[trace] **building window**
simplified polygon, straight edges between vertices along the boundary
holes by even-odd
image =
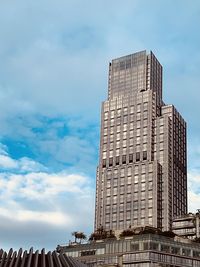
[[[127,179],[127,184],[131,184],[132,177],[130,175]]]
[[[120,189],[120,194],[124,194],[124,186],[121,186]]]
[[[126,140],[123,140],[123,147],[126,147]]]
[[[142,173],[144,174],[141,174],[141,182],[145,182],[146,180],[146,174]]]
[[[127,185],[127,193],[131,193],[131,185]]]
[[[129,125],[130,130],[134,128],[134,125],[132,121]]]
[[[109,189],[107,189],[107,196],[111,196],[111,190]]]
[[[143,218],[141,218],[141,225],[145,225],[145,219]]]
[[[130,109],[130,113],[133,114],[134,112],[134,106],[131,106]]]
[[[124,178],[121,178],[120,181],[120,185],[124,185],[125,184],[124,180],[125,182]]]
[[[112,133],[110,136],[110,142],[113,142],[114,140],[114,135]]]
[[[182,249],[182,255],[186,256],[190,256],[191,254],[191,250],[187,249]]]
[[[144,111],[148,109],[148,103],[146,102],[144,102],[143,107]]]
[[[147,160],[147,151],[143,151],[143,160]]]
[[[118,182],[118,179],[117,178],[113,180],[113,186],[117,186]]]
[[[134,136],[134,134],[133,130],[130,130],[129,135],[130,138]]]
[[[123,127],[123,132],[126,132],[127,130],[127,124],[124,124]]]
[[[121,177],[124,177],[125,175],[125,170],[126,169],[122,168],[120,174]]]
[[[145,203],[146,201],[145,200],[141,200],[141,208],[145,209],[143,208],[145,208]]]
[[[127,137],[127,132],[123,132],[123,139],[126,139]]]
[[[103,152],[102,155],[103,159],[106,159],[106,152]]]
[[[146,195],[145,191],[142,191],[140,195],[141,199],[142,200],[146,199]]]
[[[161,251],[166,252],[170,252],[170,247],[167,245],[161,244]]]
[[[110,125],[113,126],[114,126],[114,119],[111,119],[110,121]]]
[[[113,164],[113,158],[109,158],[109,166],[112,166]]]
[[[138,183],[138,175],[135,175],[134,178],[134,183]]]
[[[116,165],[119,165],[119,156],[116,156]]]
[[[140,152],[137,152],[136,155],[136,161],[140,161]]]
[[[120,140],[120,133],[117,133],[116,138],[116,140]]]
[[[128,121],[128,116],[126,115],[124,115],[123,119],[123,123],[127,123]]]
[[[113,157],[113,150],[110,150],[109,153],[110,158]]]
[[[102,167],[104,167],[102,168],[106,167],[106,159],[103,159]]]
[[[143,182],[141,184],[141,191],[145,191],[146,184],[147,183]]]
[[[112,201],[113,199],[113,204],[116,204],[117,202],[117,196],[113,196]],[[109,202],[109,204],[110,204],[110,203]]]
[[[148,188],[150,191],[153,187],[153,182],[151,181],[150,180],[148,184]]]
[[[107,197],[106,200],[106,204],[109,205],[110,205],[111,202],[110,197]]]
[[[134,200],[138,200],[138,192],[135,192],[133,196]]]
[[[117,190],[118,192],[117,187],[116,187],[114,188],[113,189],[113,195],[117,195]]]
[[[111,111],[110,116],[112,118],[114,118],[114,111]]]
[[[138,192],[138,183],[137,183],[135,184],[134,185],[134,192]]]
[[[104,119],[108,119],[108,112],[105,112],[104,115]]]
[[[133,161],[133,154],[129,154],[129,163],[132,163]]]
[[[136,144],[140,145],[141,141],[141,138],[140,137],[136,137]]]
[[[138,218],[138,210],[134,210],[133,213],[133,218]]]
[[[122,158],[122,164],[126,164],[126,155],[123,155]]]

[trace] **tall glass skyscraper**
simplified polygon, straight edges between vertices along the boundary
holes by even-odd
[[[148,225],[165,230],[171,230],[173,217],[187,213],[187,168],[186,145],[186,124],[184,120],[173,105],[167,105],[163,102],[162,95],[162,67],[152,52],[141,51],[137,53],[115,59],[109,64],[108,91],[108,99],[102,103],[100,148],[99,165],[97,169],[96,192],[95,229],[102,226],[107,230],[122,230],[131,227],[145,226]]]

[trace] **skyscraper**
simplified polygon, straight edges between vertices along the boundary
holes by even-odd
[[[135,227],[148,225],[165,230],[171,230],[173,217],[187,213],[187,170],[186,147],[186,124],[184,120],[173,105],[167,105],[163,102],[162,95],[162,67],[152,52],[148,55],[145,50],[141,52],[115,59],[109,64],[108,99],[102,103],[100,148],[99,165],[97,169],[96,194],[95,223],[95,230],[101,226],[108,230],[121,230],[126,229],[130,226]]]

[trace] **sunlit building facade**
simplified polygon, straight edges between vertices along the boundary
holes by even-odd
[[[143,51],[113,60],[109,65],[108,90],[108,99],[102,103],[99,165],[97,169],[96,194],[95,225],[95,230],[102,226],[107,230],[122,230],[131,227],[135,227],[148,225],[165,230],[171,230],[173,217],[185,214],[187,213],[187,168],[186,145],[186,123],[180,114],[173,105],[167,105],[163,102],[162,95],[162,67],[152,52],[148,53]]]

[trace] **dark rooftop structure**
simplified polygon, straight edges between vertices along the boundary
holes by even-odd
[[[38,250],[34,252],[32,247],[29,251],[25,250],[19,249],[19,251],[13,251],[13,249],[10,249],[8,253],[1,249],[0,252],[0,267],[86,267],[86,265],[74,259],[63,254],[57,255],[56,251],[45,253],[45,249],[42,249],[41,252]]]

